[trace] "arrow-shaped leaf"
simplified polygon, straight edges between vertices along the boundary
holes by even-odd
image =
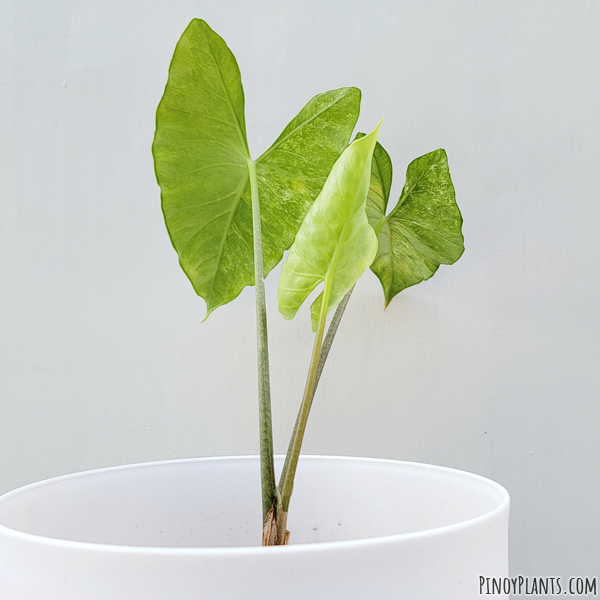
[[[365,209],[370,180],[371,160],[379,129],[379,125],[372,133],[353,142],[342,154],[333,167],[321,192],[309,210],[290,249],[280,276],[278,294],[279,309],[286,319],[293,318],[302,304],[314,289],[323,281],[325,288],[310,308],[315,331],[321,310],[321,303],[325,300],[327,304],[327,312],[337,305],[374,259],[377,251],[377,239],[368,221]]]
[[[205,299],[208,313],[234,299],[246,285],[252,285],[254,280],[251,200],[248,179],[248,162],[250,158],[246,136],[244,112],[244,95],[238,63],[224,41],[202,20],[194,19],[183,34],[175,50],[164,95],[157,110],[156,131],[153,148],[157,179],[161,188],[162,207],[168,231],[182,266],[198,294]],[[361,92],[355,88],[344,88],[315,96],[290,123],[274,144],[256,162],[261,211],[265,273],[274,267],[292,242],[305,214],[320,190],[331,168],[347,144],[358,116]]]
[[[367,205],[367,213],[370,223],[378,235],[378,252],[371,268],[380,280],[384,291],[386,306],[401,291],[433,276],[440,264],[452,264],[458,260],[464,251],[464,240],[461,232],[462,218],[455,200],[455,192],[450,176],[446,152],[441,148],[412,161],[408,167],[406,181],[399,200],[389,215],[385,216],[391,181],[391,160],[381,145],[377,144],[374,154],[370,187]]]

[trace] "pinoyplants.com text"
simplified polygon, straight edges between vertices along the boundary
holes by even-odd
[[[566,579],[559,577],[526,577],[520,575],[512,578],[506,577],[502,578],[479,576],[479,595],[510,594],[514,596],[568,595],[575,596],[598,596],[597,577],[573,577]]]

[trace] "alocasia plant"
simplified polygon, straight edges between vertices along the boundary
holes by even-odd
[[[181,265],[197,293],[206,300],[207,314],[234,299],[246,285],[255,285],[256,298],[262,495],[263,499],[263,544],[287,544],[286,520],[293,482],[307,419],[322,369],[356,280],[370,266],[382,282],[387,305],[397,292],[432,276],[440,264],[455,262],[462,254],[461,216],[457,208],[444,150],[438,150],[414,161],[409,167],[406,184],[397,206],[386,216],[392,173],[391,161],[377,140],[379,127],[348,145],[360,108],[360,90],[350,87],[317,94],[291,121],[270,148],[255,160],[250,157],[245,128],[244,95],[237,61],[223,40],[202,20],[194,19],[180,38],[172,60],[165,92],[158,108],[153,153],[166,225]],[[280,279],[279,307],[284,316],[291,319],[314,289],[322,283],[324,288],[311,307],[312,319],[316,336],[306,387],[279,485],[275,482],[264,277],[290,248]],[[326,335],[327,314],[337,306]]]
[[[359,113],[360,91],[355,88],[344,88],[323,93],[313,98],[287,126],[272,146],[256,160],[251,160],[246,137],[243,87],[236,59],[223,40],[203,20],[193,19],[176,46],[165,91],[157,111],[153,150],[157,179],[161,189],[162,207],[168,231],[182,267],[198,294],[205,299],[208,315],[216,308],[233,300],[246,285],[255,284],[256,290],[263,517],[278,500],[273,461],[267,333],[263,278],[281,259],[284,251],[290,246],[306,212],[319,192],[331,168],[349,141]]]

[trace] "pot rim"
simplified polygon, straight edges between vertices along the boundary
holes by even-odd
[[[355,462],[383,465],[399,465],[453,474],[484,483],[498,492],[501,498],[500,504],[493,509],[481,515],[452,524],[411,532],[339,541],[293,544],[286,546],[180,547],[123,545],[67,540],[23,532],[0,524],[0,539],[4,536],[25,542],[65,549],[114,553],[151,555],[158,556],[203,556],[252,555],[282,552],[290,554],[339,550],[349,550],[378,545],[384,545],[449,534],[477,526],[487,521],[492,521],[498,514],[507,510],[510,504],[509,492],[500,484],[483,476],[453,468],[408,461],[378,458],[320,455],[302,455],[299,460],[313,460]],[[51,483],[109,472],[171,464],[195,462],[257,460],[259,455],[241,455],[176,459],[122,465],[89,470],[50,478],[19,487],[0,496],[1,503],[22,493]],[[282,455],[275,455],[276,459],[284,459]]]

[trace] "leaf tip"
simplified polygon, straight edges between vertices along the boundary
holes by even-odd
[[[359,101],[362,99],[362,91],[358,88],[354,86],[347,86],[349,87],[340,88],[339,92],[340,91],[344,93],[349,95],[356,96]]]
[[[377,139],[379,132],[379,130],[384,119],[384,117],[382,117],[379,121],[376,126],[373,130],[370,135],[375,135],[373,136]]]
[[[193,24],[197,26],[208,26],[208,24],[204,19],[198,18],[193,18],[190,24]]]
[[[209,302],[203,295],[199,294],[205,301],[206,312],[204,317],[200,323],[204,323],[208,318],[215,310],[221,306],[227,303],[225,302]]]
[[[395,296],[398,292],[395,293],[390,296],[389,297],[387,292],[385,292],[384,295],[384,305],[383,310],[385,311],[388,307]]]

